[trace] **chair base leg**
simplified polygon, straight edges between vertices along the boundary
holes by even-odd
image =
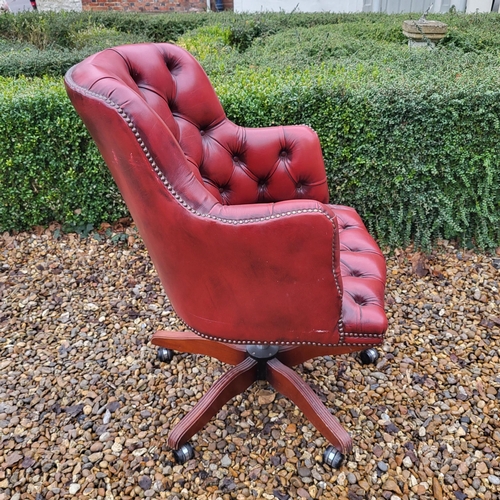
[[[210,420],[230,399],[244,391],[256,380],[257,374],[257,362],[251,358],[247,358],[220,377],[209,390],[173,429],[168,437],[167,443],[172,448],[176,449],[184,444],[197,432],[207,424]]]
[[[352,449],[352,440],[350,436],[337,419],[332,415],[307,383],[295,372],[290,368],[282,363],[277,359],[272,359],[267,364],[267,378],[270,383],[275,389],[295,403],[308,419],[327,440],[334,445],[337,450],[344,454],[350,453]]]
[[[363,350],[359,347],[348,346],[336,347],[306,346],[280,347],[276,355],[268,359],[259,359],[252,356],[246,346],[227,344],[202,338],[192,332],[181,332],[159,331],[152,337],[153,344],[178,351],[209,355],[234,366],[220,377],[208,391],[172,430],[168,438],[168,445],[179,454],[190,438],[205,426],[230,399],[244,391],[256,380],[266,379],[275,389],[295,403],[317,430],[332,444],[325,453],[323,462],[335,468],[339,467],[345,455],[352,451],[352,439],[337,419],[330,412],[311,388],[291,367],[317,356],[334,355]],[[181,458],[190,454],[180,453]]]

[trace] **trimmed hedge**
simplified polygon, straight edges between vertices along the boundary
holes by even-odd
[[[169,13],[157,15],[108,11],[104,12],[27,12],[15,14],[6,13],[0,16],[0,38],[23,41],[44,49],[52,45],[68,48],[72,47],[71,38],[73,34],[92,25],[115,29],[120,32],[139,35],[156,42],[174,41],[184,34],[201,27],[209,25],[221,26],[230,30],[231,34],[230,43],[241,51],[246,50],[255,39],[265,37],[293,27],[309,27],[345,23],[381,26],[387,22],[388,16],[369,14],[342,14],[306,13],[289,15],[285,13],[235,14],[229,12],[219,13]]]
[[[0,78],[0,135],[2,142],[0,153],[0,230],[23,229],[53,221],[60,221],[68,225],[77,225],[83,223],[95,223],[105,220],[115,220],[125,215],[127,211],[98,151],[68,99],[61,80],[47,78],[30,80],[23,77],[16,79]]]
[[[0,41],[0,76],[9,76],[13,77],[24,76],[32,77],[41,76],[61,76],[72,66],[87,57],[106,48],[129,43],[136,43],[147,42],[148,40],[137,35],[125,34],[112,29],[96,27],[84,30],[74,35],[72,41],[75,48],[71,49],[54,47],[47,49],[41,49],[25,43]]]
[[[208,71],[229,118],[245,126],[263,126],[287,123],[308,123],[318,132],[322,143],[333,202],[354,205],[379,240],[395,248],[412,242],[428,248],[437,238],[457,239],[486,248],[500,246],[500,142],[497,137],[500,126],[499,16],[442,16],[450,25],[450,37],[436,51],[408,50],[401,34],[401,20],[406,16],[328,15],[288,15],[250,16],[194,14],[190,31],[177,29],[176,42],[192,51]],[[56,220],[76,225],[114,219],[126,212],[93,143],[67,100],[60,79],[21,79],[0,79],[0,134],[7,139],[7,148],[0,149],[0,229],[19,229]],[[128,27],[129,35],[115,27],[85,23],[66,39],[83,51],[87,49],[86,39],[103,32],[131,36],[144,36],[130,27],[150,23],[151,16],[114,16]]]
[[[27,42],[41,49],[53,46],[57,46],[61,48],[73,48],[72,38],[74,34],[92,27],[110,28],[122,33],[138,35],[149,40],[158,42],[176,40],[181,34],[206,24],[209,20],[209,15],[203,14],[171,13],[163,15],[159,15],[113,12],[27,12],[15,14],[4,14],[0,16],[0,38]]]

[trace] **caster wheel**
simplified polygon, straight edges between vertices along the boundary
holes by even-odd
[[[177,463],[182,465],[194,457],[194,450],[192,446],[188,443],[186,443],[178,449],[173,451],[174,457]]]
[[[341,453],[334,447],[330,444],[325,451],[323,457],[323,462],[331,467],[331,468],[335,469],[339,469],[344,459],[344,455]]]
[[[363,365],[374,364],[376,363],[379,358],[379,354],[377,350],[373,348],[370,348],[361,352],[360,351],[359,358],[360,360]]]
[[[170,349],[162,347],[159,347],[157,351],[157,358],[160,362],[164,362],[168,363],[172,361],[174,354],[174,352]]]

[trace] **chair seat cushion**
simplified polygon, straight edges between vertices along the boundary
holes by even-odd
[[[360,217],[354,209],[346,206],[330,205],[338,220],[340,244],[340,263],[343,286],[343,305],[342,310],[343,330],[340,334],[342,343],[351,344],[365,343],[374,344],[382,342],[384,333],[387,328],[387,320],[384,310],[384,295],[386,275],[385,259],[377,244],[368,232]]]

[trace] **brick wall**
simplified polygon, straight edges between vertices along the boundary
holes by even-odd
[[[86,11],[112,10],[119,11],[146,12],[171,12],[206,11],[207,7],[207,0],[126,0],[122,1],[112,0],[82,0],[82,9]]]

